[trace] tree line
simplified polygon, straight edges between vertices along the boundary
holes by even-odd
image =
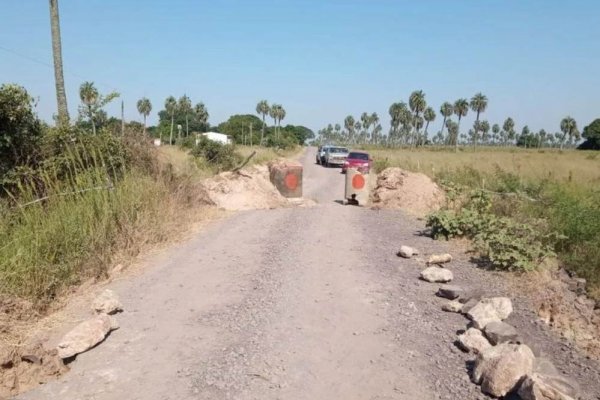
[[[501,124],[496,123],[492,124],[481,117],[488,108],[488,97],[481,93],[477,93],[469,100],[461,98],[453,102],[444,102],[439,109],[441,123],[437,132],[430,139],[429,134],[430,125],[438,118],[436,111],[427,102],[423,90],[412,91],[407,103],[402,101],[393,103],[388,110],[390,121],[390,129],[387,135],[382,134],[382,128],[377,113],[363,113],[358,121],[351,114],[344,119],[343,124],[329,124],[318,132],[318,142],[323,143],[330,142],[352,144],[367,144],[414,147],[429,144],[449,146],[469,145],[504,146],[514,145],[532,148],[573,146],[579,142],[582,136],[574,119],[568,116],[561,120],[559,130],[554,133],[548,133],[543,129],[534,133],[525,125],[518,134],[513,118],[509,117]],[[472,127],[466,131],[461,130],[461,121],[470,111],[475,113],[475,120]]]

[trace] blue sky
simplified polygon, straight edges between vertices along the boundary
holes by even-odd
[[[154,108],[150,121],[154,123],[167,95],[189,95],[193,102],[204,101],[210,113],[210,123],[217,124],[235,113],[253,113],[258,99],[284,104],[288,114],[283,123],[303,124],[316,131],[330,122],[341,122],[348,113],[358,117],[363,111],[378,113],[386,129],[389,125],[388,108],[393,101],[406,101],[412,90],[423,89],[428,102],[437,112],[441,103],[483,92],[489,99],[488,111],[481,117],[500,124],[508,115],[514,118],[519,129],[526,123],[533,130],[557,131],[560,119],[571,114],[581,128],[600,115],[600,1],[517,0],[439,1],[364,0],[220,0],[204,1],[182,0],[60,0],[64,66],[69,106],[72,117],[76,115],[79,84],[85,80],[94,81],[101,91],[117,90],[125,101],[126,119],[140,119],[134,104],[142,95],[151,98]],[[39,100],[38,111],[48,121],[56,109],[47,0],[4,0],[0,12],[0,81],[23,84]],[[108,107],[109,114],[119,115],[117,103]],[[441,120],[436,119],[432,131],[438,130]],[[474,117],[471,113],[464,123],[470,125]]]

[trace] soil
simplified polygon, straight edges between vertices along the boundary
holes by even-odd
[[[384,169],[377,177],[377,181],[372,194],[372,203],[374,208],[379,209],[401,209],[412,215],[421,217],[440,208],[445,203],[445,196],[443,190],[425,174],[409,172],[395,167]]]
[[[468,323],[462,315],[440,311],[444,300],[435,296],[439,286],[417,279],[429,255],[450,252],[455,258],[448,266],[454,273],[454,284],[489,295],[513,295],[515,310],[507,322],[515,326],[538,355],[550,358],[563,373],[581,384],[583,400],[597,399],[600,392],[600,364],[578,352],[568,339],[557,337],[522,297],[514,292],[507,275],[478,269],[467,254],[451,242],[433,241],[423,233],[423,223],[401,210],[342,206],[344,180],[338,169],[327,169],[314,164],[314,148],[304,155],[304,194],[319,203],[313,208],[282,208],[240,212],[165,252],[148,258],[143,273],[105,285],[119,294],[125,309],[117,318],[121,327],[94,350],[79,355],[61,378],[21,395],[17,399],[142,399],[147,400],[198,399],[488,399],[469,379],[468,368],[471,357],[453,345],[457,335]],[[76,323],[89,315],[89,303],[74,302],[63,311],[71,322],[47,334],[49,347]],[[402,243],[417,248],[421,255],[405,260],[394,255]]]

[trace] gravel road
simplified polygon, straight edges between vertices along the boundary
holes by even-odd
[[[467,325],[462,315],[440,312],[441,299],[434,296],[438,286],[417,280],[427,254],[449,251],[448,243],[436,242],[420,234],[424,224],[397,211],[377,211],[339,204],[345,187],[339,169],[327,169],[314,164],[314,149],[304,156],[304,193],[319,203],[314,207],[242,212],[217,223],[191,239],[152,258],[141,275],[109,284],[120,296],[126,311],[117,316],[121,327],[96,348],[77,357],[70,372],[60,379],[18,397],[22,399],[166,400],[205,399],[485,399],[478,387],[469,382],[467,368],[469,357],[452,345],[458,331]],[[535,341],[536,351],[553,359],[559,368],[582,384],[585,399],[595,399],[600,390],[599,364],[583,357],[551,334],[526,307],[517,304],[515,315],[508,320]],[[505,295],[502,276],[476,269],[463,254],[455,254],[458,260],[452,264],[456,284]],[[419,248],[422,259],[401,260],[393,254],[403,242]]]

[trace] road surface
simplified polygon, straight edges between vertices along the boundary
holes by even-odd
[[[230,399],[350,400],[377,399],[487,399],[468,379],[468,357],[453,345],[457,332],[467,324],[461,315],[440,312],[441,299],[434,297],[437,286],[418,280],[423,261],[398,259],[394,254],[404,242],[420,249],[423,255],[450,250],[447,243],[436,242],[420,234],[424,224],[397,211],[377,211],[339,204],[345,184],[339,169],[327,169],[314,164],[314,148],[304,156],[304,195],[319,202],[315,207],[240,212],[149,261],[141,275],[109,284],[120,296],[126,310],[117,316],[121,326],[96,348],[77,357],[70,372],[58,380],[22,395],[20,399],[137,400]],[[457,284],[484,288],[491,295],[504,295],[500,277],[478,270],[459,256],[453,267]],[[558,367],[581,378],[591,391],[600,379],[588,362],[573,351],[559,351],[555,361]],[[533,323],[534,315],[518,305],[512,323],[522,330],[535,332],[541,352],[553,353],[553,335]]]

